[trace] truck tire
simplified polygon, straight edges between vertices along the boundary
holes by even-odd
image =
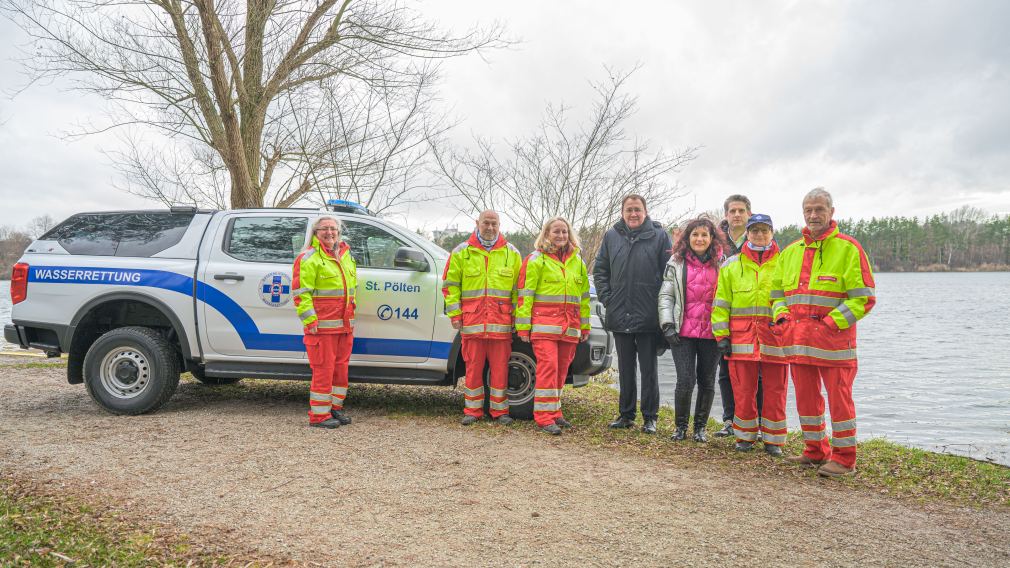
[[[208,386],[229,385],[235,384],[242,380],[242,378],[228,377],[208,377],[206,376],[202,367],[192,367],[189,371],[193,377],[203,384]]]
[[[530,344],[514,340],[509,360],[508,379],[508,394],[510,406],[510,416],[516,419],[532,419],[533,415],[536,369],[536,360]]]
[[[177,388],[180,376],[176,354],[172,345],[154,330],[144,327],[131,326],[111,330],[97,339],[88,350],[84,360],[84,381],[89,394],[95,402],[113,414],[136,415],[155,411],[168,401]]]

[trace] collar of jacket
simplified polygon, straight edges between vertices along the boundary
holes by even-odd
[[[770,248],[764,251],[756,251],[747,246],[743,247],[741,254],[760,266],[767,262],[778,254],[780,249],[775,241],[772,241]]]
[[[476,229],[470,236],[467,242],[468,245],[476,248],[483,252],[489,252],[507,246],[507,240],[503,234],[499,233],[497,240],[490,250],[484,248],[477,237]]]
[[[336,252],[326,248],[316,236],[312,236],[311,246],[327,257],[335,260],[343,256],[347,252],[349,251],[349,247],[344,241],[339,241]]]
[[[836,220],[832,220],[827,231],[818,238],[813,237],[809,229],[805,227],[802,229],[802,233],[805,245],[809,245],[815,242],[822,241],[835,236],[839,233]]]
[[[634,231],[628,227],[623,218],[618,220],[613,227],[616,231],[625,237],[633,240],[642,239],[655,238],[657,227],[661,228],[661,225],[651,220],[651,217],[647,216],[638,230]]]
[[[580,250],[577,248],[569,246],[565,248],[565,252],[564,257],[556,252],[549,253],[545,251],[543,254],[548,257],[553,259],[559,262],[563,265],[565,265],[569,259]]]

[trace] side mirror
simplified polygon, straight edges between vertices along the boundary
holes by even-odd
[[[398,247],[394,260],[394,266],[397,268],[421,272],[427,272],[430,266],[423,252],[417,249],[409,247]]]

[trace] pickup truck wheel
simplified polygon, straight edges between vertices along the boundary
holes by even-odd
[[[130,326],[112,330],[99,337],[88,350],[84,360],[84,379],[89,395],[101,406],[113,414],[135,415],[155,411],[165,403],[176,390],[180,374],[175,352],[171,344],[151,328]]]
[[[224,385],[230,385],[235,384],[242,380],[241,378],[228,377],[224,378],[220,377],[207,377],[202,368],[195,367],[189,370],[189,371],[193,377],[203,384],[211,386]]]
[[[508,394],[510,406],[510,416],[517,419],[532,419],[534,401],[536,370],[536,362],[531,345],[514,341],[509,360],[508,379]]]

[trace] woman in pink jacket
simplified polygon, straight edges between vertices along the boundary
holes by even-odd
[[[687,434],[692,396],[696,383],[699,389],[694,412],[694,441],[707,442],[706,427],[714,396],[714,385],[719,356],[711,326],[711,316],[722,252],[725,247],[724,238],[710,219],[698,218],[689,222],[674,245],[672,255],[666,266],[658,304],[660,326],[672,352],[677,374],[675,393],[675,431],[671,438],[675,441],[685,440]]]

